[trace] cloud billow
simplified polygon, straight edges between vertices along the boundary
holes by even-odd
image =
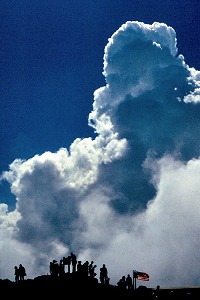
[[[200,284],[195,278],[200,270],[197,266],[199,242],[197,238],[200,227],[198,218],[199,206],[199,157],[200,143],[198,139],[200,128],[199,122],[200,108],[200,72],[188,66],[184,60],[184,56],[178,53],[177,42],[175,30],[165,24],[156,22],[151,25],[138,22],[128,22],[121,26],[110,38],[105,48],[103,73],[107,84],[94,92],[93,108],[88,117],[88,124],[95,130],[96,138],[76,139],[70,146],[69,150],[61,147],[56,153],[46,152],[24,161],[19,159],[11,163],[9,170],[2,173],[2,178],[10,183],[12,193],[16,196],[16,209],[13,213],[6,211],[5,204],[2,204],[1,235],[9,231],[8,244],[19,243],[17,257],[24,253],[24,247],[30,247],[29,252],[24,257],[24,262],[31,261],[28,272],[33,276],[38,275],[35,270],[46,273],[50,259],[61,257],[73,250],[78,254],[80,260],[95,260],[98,265],[106,263],[112,281],[115,285],[119,278],[137,268],[150,274],[150,285],[163,285]],[[10,276],[9,272],[1,267],[3,275]],[[185,275],[178,276],[184,269]]]
[[[128,150],[122,160],[115,162],[107,167],[102,166],[102,177],[113,186],[115,191],[122,191],[127,200],[125,211],[139,207],[144,207],[157,191],[149,183],[149,176],[143,168],[143,164],[150,150],[158,157],[162,157],[166,153],[172,153],[180,156],[184,161],[199,156],[199,144],[191,133],[200,129],[198,120],[200,107],[185,103],[184,98],[195,90],[196,82],[189,78],[191,74],[189,68],[185,63],[182,55],[177,56],[176,38],[175,31],[164,24],[154,23],[152,26],[137,22],[128,22],[114,33],[105,49],[104,62],[104,73],[107,84],[106,88],[99,90],[95,99],[93,112],[90,114],[90,118],[94,117],[97,124],[101,122],[101,117],[106,113],[109,117],[114,129],[118,134],[119,138],[125,138],[128,143]],[[108,179],[111,173],[113,178]],[[101,132],[97,125],[96,129]]]

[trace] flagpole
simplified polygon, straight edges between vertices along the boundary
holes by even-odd
[[[136,287],[136,281],[135,270],[133,270],[133,288],[135,291]]]
[[[136,279],[137,279],[135,275],[135,290],[136,288]]]

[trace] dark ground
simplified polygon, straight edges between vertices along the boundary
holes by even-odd
[[[160,289],[157,296],[155,289],[147,288],[144,286],[140,286],[135,290],[130,291],[121,289],[120,287],[111,285],[101,285],[96,278],[86,277],[87,278],[81,277],[76,274],[65,274],[64,278],[53,278],[49,275],[40,276],[33,279],[27,279],[23,281],[13,282],[7,279],[0,279],[0,290],[3,297],[20,297],[21,299],[38,298],[42,297],[44,298],[61,297],[67,299],[72,299],[77,298],[81,299],[85,298],[90,299],[120,299],[124,300],[128,299],[143,300],[171,300],[175,299],[188,300],[200,300],[200,288],[188,288]]]

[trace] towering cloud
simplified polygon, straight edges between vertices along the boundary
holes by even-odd
[[[134,269],[148,273],[150,277],[149,286],[160,285],[164,286],[179,285],[200,285],[199,251],[200,243],[198,238],[200,229],[199,213],[200,145],[198,137],[200,130],[200,72],[188,66],[184,60],[184,56],[178,53],[176,34],[175,30],[165,24],[156,22],[151,25],[140,22],[127,22],[120,27],[109,39],[105,48],[103,73],[107,84],[94,92],[93,108],[88,117],[88,124],[95,130],[96,138],[77,139],[70,145],[69,149],[61,148],[55,153],[47,152],[27,160],[16,159],[2,175],[2,180],[6,180],[10,183],[11,191],[16,197],[16,210],[11,212],[5,204],[0,205],[1,228],[0,277],[13,278],[13,268],[17,260],[27,265],[27,274],[32,277],[47,273],[50,261],[55,258],[59,259],[74,251],[80,260],[94,260],[99,269],[104,262],[108,268],[111,283],[115,285],[122,275],[130,274]]]

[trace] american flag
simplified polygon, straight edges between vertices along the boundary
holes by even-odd
[[[134,278],[139,279],[137,280],[149,281],[149,275],[148,274],[144,272],[134,271]]]

